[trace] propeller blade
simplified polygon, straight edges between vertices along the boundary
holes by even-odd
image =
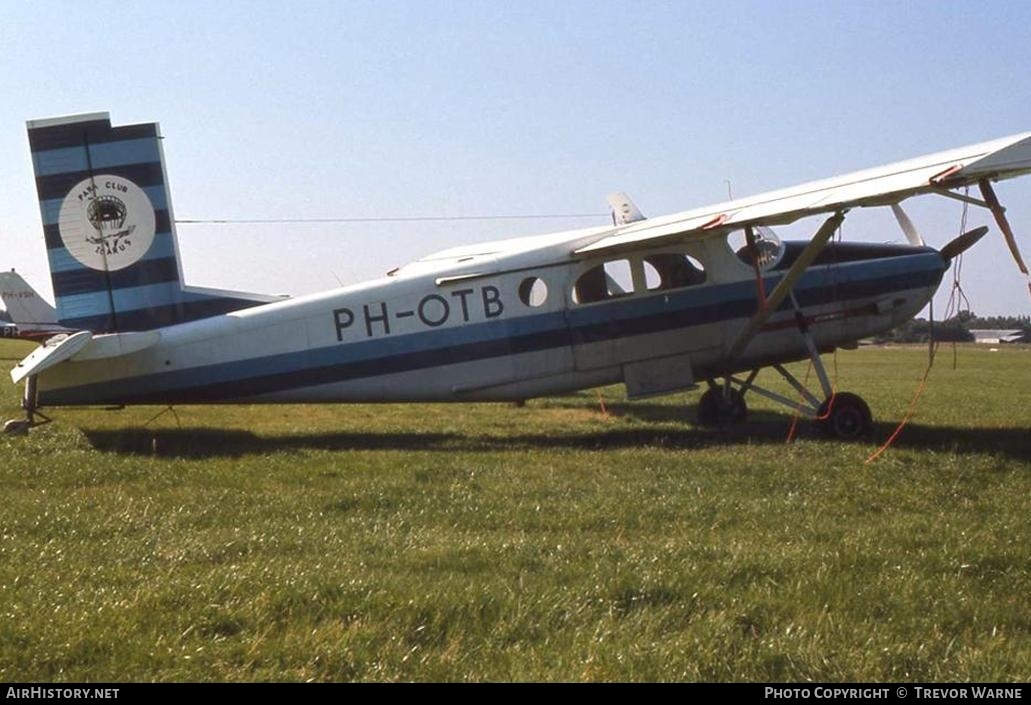
[[[940,250],[940,254],[947,260],[951,260],[963,253],[983,237],[988,231],[988,226],[982,226],[962,234],[947,244]]]
[[[905,234],[910,244],[914,246],[924,246],[925,242],[908,216],[904,211],[900,205],[896,203],[891,205],[892,211],[901,228]]]

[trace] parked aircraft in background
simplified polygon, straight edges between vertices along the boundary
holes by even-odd
[[[12,322],[0,329],[0,337],[31,340],[40,342],[57,334],[74,332],[68,328],[58,324],[57,311],[45,300],[15,271],[0,272],[0,301]]]
[[[846,439],[870,432],[872,415],[862,398],[833,390],[819,354],[892,329],[925,307],[953,258],[985,234],[986,227],[961,235],[939,251],[926,245],[898,204],[911,197],[930,193],[990,208],[1022,270],[1023,263],[991,182],[1031,173],[1031,132],[659,218],[646,218],[623,193],[612,196],[613,225],[458,247],[424,257],[373,281],[283,301],[182,286],[157,124],[112,127],[106,114],[29,122],[29,135],[59,319],[79,332],[51,341],[14,367],[12,379],[25,382],[26,417],[10,427],[24,429],[40,405],[326,402],[414,402],[518,400],[622,382],[631,398],[708,385],[698,404],[701,423],[718,424],[744,420],[746,392],[764,395],[815,419],[830,433]],[[831,242],[850,208],[892,207],[910,245],[878,245]],[[809,241],[783,242],[769,228],[813,216],[825,216]],[[782,364],[809,357],[816,371],[820,390],[809,391]],[[782,393],[757,385],[757,373],[767,366],[777,371],[794,391]],[[964,192],[973,185],[981,198]]]

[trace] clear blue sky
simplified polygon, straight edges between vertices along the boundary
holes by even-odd
[[[739,196],[1031,129],[1031,3],[1027,2],[450,2],[263,2],[7,2],[0,28],[0,185],[6,206],[0,216],[0,268],[17,267],[49,296],[50,288],[24,125],[26,119],[108,110],[116,124],[160,121],[177,218],[258,218],[604,212],[609,191],[627,190],[647,214],[659,215],[724,199],[728,179]],[[187,282],[271,292],[305,293],[371,277],[435,249],[468,242],[604,223],[598,221],[257,226],[179,226]],[[964,267],[964,287],[977,314],[1028,314],[1031,301],[994,227],[992,237],[971,251]],[[959,205],[925,198],[908,209],[930,242],[940,246],[958,233]],[[1031,260],[1031,177],[999,187],[1027,258]],[[846,239],[884,241],[902,238],[889,214],[863,213],[846,222]],[[788,228],[788,235],[812,232],[813,222]],[[987,223],[986,214],[975,212],[971,224]]]

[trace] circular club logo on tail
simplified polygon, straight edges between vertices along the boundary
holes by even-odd
[[[120,176],[101,174],[80,181],[69,191],[62,204],[59,217],[59,228],[62,240],[69,253],[82,264],[94,270],[115,271],[128,267],[138,261],[150,249],[155,233],[155,213],[148,195],[136,184]]]

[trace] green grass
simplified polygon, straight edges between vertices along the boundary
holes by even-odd
[[[24,437],[0,437],[0,680],[777,680],[1026,681],[1031,675],[1031,538],[1028,519],[1031,472],[1031,351],[960,347],[957,371],[944,347],[913,422],[883,459],[863,464],[877,443],[842,444],[803,430],[799,441],[785,445],[791,417],[751,396],[754,424],[734,432],[707,431],[692,425],[697,393],[635,403],[622,402],[620,388],[603,389],[608,415],[600,413],[597,392],[513,405],[180,407],[151,421],[160,408],[54,410],[55,422]],[[838,355],[838,387],[867,397],[878,420],[876,441],[885,439],[907,407],[927,359],[920,349],[863,349]],[[1,386],[0,416],[17,416],[18,388]],[[0,357],[17,358],[27,350],[6,343]]]

